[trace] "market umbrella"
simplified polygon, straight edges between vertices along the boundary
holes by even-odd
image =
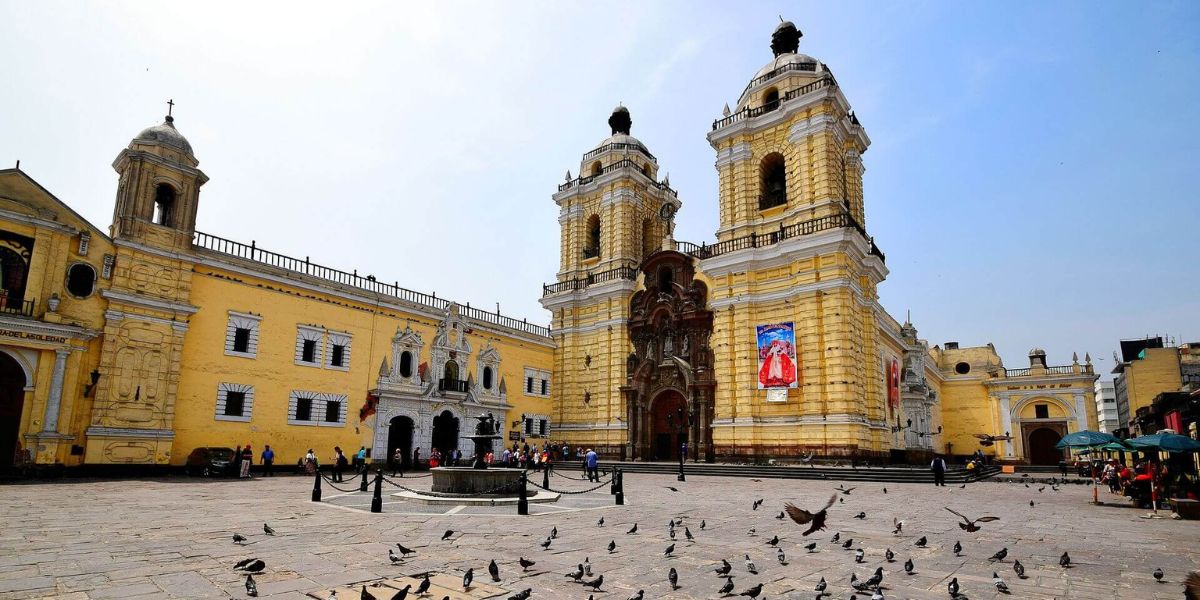
[[[1200,442],[1179,434],[1169,433],[1158,433],[1128,440],[1128,444],[1138,449],[1155,449],[1173,453],[1190,452],[1200,452]]]
[[[1071,448],[1096,448],[1110,443],[1119,442],[1117,438],[1109,434],[1096,431],[1082,430],[1065,435],[1056,445],[1056,449]],[[1095,477],[1091,477],[1093,486],[1093,504],[1099,504]]]
[[[1119,441],[1107,443],[1099,447],[1099,449],[1107,451],[1126,452],[1134,450],[1131,446],[1119,440]]]

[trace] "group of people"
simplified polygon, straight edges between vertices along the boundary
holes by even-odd
[[[250,470],[254,459],[254,454],[251,444],[246,444],[244,447],[239,445],[234,451],[232,463],[235,467],[231,470],[240,478],[251,478]],[[275,454],[269,445],[265,445],[260,457],[260,463],[263,468],[263,472],[264,476],[274,476],[274,471],[273,466]]]

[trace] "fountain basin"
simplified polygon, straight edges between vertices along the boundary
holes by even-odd
[[[496,498],[517,497],[520,491],[522,469],[497,468],[479,469],[467,467],[439,467],[431,470],[432,474],[431,494],[458,495],[470,495],[486,493],[484,497]]]

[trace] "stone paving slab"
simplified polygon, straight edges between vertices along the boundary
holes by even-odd
[[[565,495],[554,507],[520,518],[512,507],[441,507],[425,512],[403,502],[385,503],[382,515],[369,513],[370,494],[328,495],[328,502],[310,503],[311,480],[299,477],[214,481],[184,479],[39,483],[0,486],[0,599],[53,598],[88,600],[103,598],[244,598],[244,575],[231,569],[238,560],[258,556],[268,567],[255,577],[261,598],[327,600],[330,589],[340,588],[339,598],[356,599],[363,583],[394,582],[408,575],[435,572],[444,584],[442,594],[459,600],[462,573],[474,567],[478,589],[491,593],[486,567],[493,558],[500,566],[499,598],[532,587],[534,599],[624,599],[642,589],[646,598],[715,598],[722,581],[712,571],[723,557],[731,562],[737,592],[761,582],[765,598],[812,598],[815,583],[824,576],[835,598],[848,598],[851,573],[863,579],[883,566],[885,598],[945,599],[948,579],[957,576],[968,598],[996,598],[990,575],[996,570],[1013,590],[1012,598],[1180,598],[1187,571],[1200,569],[1200,521],[1143,520],[1144,513],[1101,491],[1105,505],[1092,506],[1089,487],[1071,485],[1041,492],[1018,483],[980,482],[963,488],[905,484],[864,484],[828,509],[828,530],[805,537],[800,526],[778,516],[784,502],[819,509],[838,482],[700,477],[677,483],[673,475],[626,474],[626,506],[615,506],[607,487],[589,494]],[[586,559],[605,583],[595,592],[564,576]],[[975,517],[989,514],[1001,517],[975,533],[963,532],[945,506]],[[853,552],[829,541],[835,532],[864,550],[864,563],[854,563]],[[398,542],[417,551],[396,565],[386,555]],[[780,564],[767,540],[778,534],[788,564]],[[1010,550],[1007,559],[993,564],[987,558],[1003,546]],[[674,566],[682,587],[671,591],[666,572]],[[1018,579],[1011,566],[1016,558],[1026,566],[1026,579]],[[1068,550],[1075,566],[1062,570],[1057,557]],[[547,550],[539,546],[554,526],[559,534]],[[905,575],[900,565],[910,557],[916,565],[913,575]],[[568,490],[584,488],[586,482],[554,481]],[[1158,566],[1167,573],[1163,583],[1154,582],[1150,574]],[[758,576],[746,572],[746,554],[758,565]],[[892,535],[893,517],[904,521],[903,534]],[[517,563],[520,556],[537,563],[524,573]],[[232,543],[234,531],[249,538],[245,546]],[[667,522],[682,519],[672,540]],[[956,540],[964,547],[960,557],[949,551]],[[883,559],[888,547],[896,553],[895,563]],[[263,534],[262,523],[270,523],[277,535]],[[671,558],[662,555],[670,543],[676,544]],[[456,532],[444,542],[439,538],[447,528]],[[813,554],[803,548],[808,542],[818,543]],[[750,508],[756,498],[765,500],[757,511]],[[683,527],[691,531],[694,541],[684,539]],[[927,548],[913,544],[926,535]],[[639,533],[626,534],[635,522]]]

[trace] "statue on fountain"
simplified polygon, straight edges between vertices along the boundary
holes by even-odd
[[[487,469],[488,465],[485,460],[486,454],[492,451],[492,441],[501,438],[498,434],[500,424],[496,422],[491,412],[474,417],[478,420],[475,430],[475,435],[467,437],[475,443],[475,459],[473,465],[473,469]]]

